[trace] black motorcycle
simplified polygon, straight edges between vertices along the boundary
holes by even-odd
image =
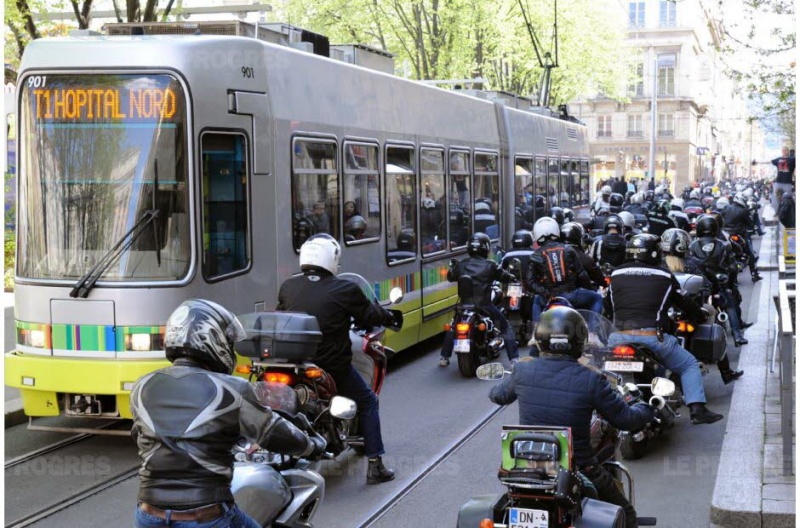
[[[454,334],[454,343],[453,350],[456,354],[460,373],[465,377],[474,377],[478,367],[487,361],[498,357],[505,343],[503,338],[490,317],[481,311],[479,306],[474,300],[473,279],[468,276],[461,276],[458,281],[458,291],[459,301],[455,308],[455,312],[451,328]],[[492,289],[492,302],[499,302],[502,297],[502,293],[496,284]]]
[[[530,335],[530,326],[532,315],[532,296],[525,286],[523,279],[523,272],[519,259],[514,258],[509,261],[507,271],[517,279],[504,285],[503,306],[503,311],[510,323],[517,329],[515,333],[518,337],[518,342],[523,345],[528,342]]]

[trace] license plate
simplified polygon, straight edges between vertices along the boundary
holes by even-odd
[[[521,297],[522,295],[522,289],[521,285],[515,284],[510,284],[507,288],[507,296],[510,297]]]
[[[643,372],[643,362],[619,361],[606,361],[604,367],[605,370],[613,371],[632,372]]]
[[[457,353],[470,353],[470,339],[459,339],[455,341],[454,350]]]
[[[543,510],[516,508],[511,508],[509,518],[509,528],[548,528],[548,520],[549,516],[548,511]]]

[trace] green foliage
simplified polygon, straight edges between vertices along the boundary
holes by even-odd
[[[16,248],[16,241],[14,233],[9,231],[5,231],[4,242],[4,289],[7,291],[13,290],[14,284],[15,254]]]

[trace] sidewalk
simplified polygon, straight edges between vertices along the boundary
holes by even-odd
[[[768,227],[760,248],[759,269],[764,278],[761,282],[758,303],[752,303],[753,311],[744,317],[748,320],[757,319],[755,325],[747,330],[748,345],[742,349],[738,365],[747,373],[735,383],[725,438],[722,448],[711,508],[711,527],[779,528],[795,526],[795,475],[783,476],[782,438],[780,427],[780,366],[777,362],[773,373],[769,371],[774,340],[777,315],[772,298],[778,290],[777,256],[774,251],[776,227]],[[771,220],[775,215],[768,204],[764,213],[765,220]]]

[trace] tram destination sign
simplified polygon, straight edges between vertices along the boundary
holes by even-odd
[[[95,79],[91,76],[81,79],[85,82],[78,86],[73,82],[56,82],[49,85],[46,76],[29,77],[28,87],[33,105],[33,113],[37,122],[86,123],[109,122],[123,123],[127,121],[141,122],[146,121],[169,122],[180,116],[181,95],[169,82],[151,83],[147,86],[136,82],[126,82],[122,79],[115,83],[103,82],[96,86],[86,85],[85,81]]]

